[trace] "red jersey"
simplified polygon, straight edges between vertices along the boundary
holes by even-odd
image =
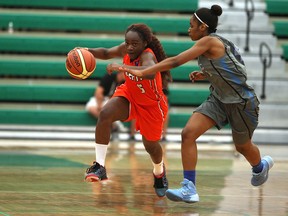
[[[156,141],[160,139],[162,133],[164,120],[165,120],[168,110],[167,100],[162,90],[162,80],[160,72],[158,72],[153,80],[143,79],[137,77],[126,72],[125,73],[125,83],[117,87],[113,97],[125,97],[130,103],[130,108],[129,117],[124,121],[129,121],[136,118],[136,130],[140,130],[140,133],[148,140],[152,141]],[[127,65],[134,66],[140,66],[140,57],[131,62],[129,56],[125,55],[123,59],[123,63]],[[153,51],[149,47],[143,51],[145,52],[149,52],[154,55]]]
[[[127,72],[125,72],[125,85],[127,85],[130,95],[131,93],[131,98],[138,104],[144,105],[148,105],[152,102],[159,101],[159,100],[164,94],[162,90],[162,82],[161,73],[157,72],[154,79],[152,80],[145,79],[139,78]],[[123,59],[123,64],[131,66],[141,66],[140,63],[140,55],[138,58],[131,62],[128,54],[126,54]],[[156,60],[156,58],[153,51],[149,48],[148,48],[143,51],[144,52],[149,52],[153,54],[155,58]]]

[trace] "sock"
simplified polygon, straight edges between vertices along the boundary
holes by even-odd
[[[100,165],[105,166],[105,162],[106,156],[108,145],[106,144],[97,144],[96,142],[95,147],[96,159],[96,163],[97,161]]]
[[[184,178],[190,180],[188,181],[192,181],[195,186],[196,184],[194,183],[196,183],[195,179],[196,181],[196,171],[194,170],[184,170],[183,173]]]
[[[159,176],[163,173],[164,169],[163,165],[164,167],[163,159],[159,164],[155,164],[152,160],[153,168],[154,166],[153,172],[155,176]]]
[[[260,161],[257,165],[252,167],[253,172],[256,173],[260,173],[263,169],[263,164],[261,160]]]

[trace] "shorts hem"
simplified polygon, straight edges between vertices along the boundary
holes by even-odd
[[[218,130],[221,130],[224,126],[218,124],[217,121],[215,121],[215,119],[213,117],[209,115],[210,114],[200,110],[196,110],[192,113],[196,113],[197,112],[202,114],[210,118],[211,119],[216,123],[215,126]]]

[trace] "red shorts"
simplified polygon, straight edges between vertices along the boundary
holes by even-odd
[[[129,117],[124,121],[130,121],[134,119],[137,121],[135,126],[137,131],[139,130],[141,135],[143,135],[147,140],[152,141],[157,141],[161,139],[163,128],[163,124],[167,114],[168,110],[168,106],[166,96],[165,98],[164,93],[161,99],[157,101],[148,99],[147,105],[137,104],[136,100],[132,98],[126,85],[122,84],[121,86],[118,86],[112,97],[117,97],[121,96],[126,98],[130,103],[130,108]]]

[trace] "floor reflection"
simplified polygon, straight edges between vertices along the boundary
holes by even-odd
[[[71,215],[75,216],[114,215],[139,216],[145,215],[160,216],[164,215],[193,216],[203,215],[220,216],[254,215],[263,216],[269,215],[288,216],[288,165],[287,160],[276,160],[268,181],[263,187],[255,188],[250,185],[251,169],[245,160],[241,157],[235,157],[234,152],[218,152],[212,151],[200,152],[197,168],[197,187],[200,198],[200,203],[190,204],[170,201],[166,198],[160,198],[156,196],[153,186],[152,164],[150,159],[140,143],[112,143],[108,152],[106,164],[109,180],[97,183],[87,183],[83,181],[84,173],[86,168],[95,156],[94,149],[86,150],[77,149],[67,151],[63,150],[35,149],[8,150],[3,149],[0,153],[0,215],[13,216],[48,215],[65,216]],[[179,151],[169,150],[164,146],[166,168],[170,188],[179,187],[182,180],[182,168]]]

